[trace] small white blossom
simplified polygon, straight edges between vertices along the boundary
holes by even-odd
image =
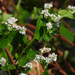
[[[44,5],[44,9],[51,9],[49,8],[53,7],[53,5],[49,3],[45,3]]]
[[[45,63],[50,63],[51,61],[52,60],[48,57],[46,57],[45,61],[47,62]]]
[[[57,27],[61,26],[59,25],[60,23],[60,21],[57,21],[56,24]]]
[[[3,56],[0,61],[0,64],[3,66],[5,66],[6,60]]]
[[[50,52],[51,50],[51,48],[47,48],[44,47],[39,49],[41,52],[41,53],[46,52]]]
[[[52,53],[52,60],[55,61],[57,60],[57,55],[54,53]]]
[[[75,14],[75,6],[69,5],[68,8],[69,10],[70,8],[69,12],[73,14],[74,12]]]
[[[21,73],[18,75],[27,75],[25,73]]]
[[[36,55],[34,61],[36,62],[40,62],[41,60],[45,60],[45,57],[40,55]]]
[[[24,34],[26,34],[26,29],[23,25],[23,27],[20,27],[19,32],[20,33],[23,35]]]
[[[7,20],[8,21],[4,23],[7,24],[8,30],[12,31],[10,30],[14,29],[18,31],[19,31],[19,33],[23,35],[26,34],[26,29],[23,25],[23,27],[15,25],[14,26],[14,22],[16,22],[18,20],[13,17],[11,17],[11,18]]]
[[[16,17],[12,17],[8,19],[6,23],[5,21],[5,24],[14,24],[15,21],[16,23],[17,19],[14,18]]]
[[[27,64],[23,66],[24,68],[29,67],[27,68],[32,68],[32,63],[31,62],[27,62],[29,63],[25,63]]]
[[[46,10],[42,10],[41,14],[44,14],[44,17],[47,18],[49,14],[48,11],[48,9],[44,9]]]
[[[0,15],[2,12],[2,10],[0,10]]]
[[[47,29],[51,29],[52,28],[52,24],[49,22],[50,23],[46,23]]]
[[[75,10],[75,6],[69,5],[68,8],[69,9]]]
[[[53,14],[49,14],[49,16],[50,16],[52,21],[57,22],[62,18],[59,14],[57,16]]]

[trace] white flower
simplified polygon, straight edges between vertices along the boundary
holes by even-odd
[[[45,61],[47,62],[45,63],[50,63],[51,61],[51,59],[47,57],[46,57]]]
[[[27,75],[25,73],[21,73],[18,75]]]
[[[54,53],[52,53],[52,60],[55,61],[57,60],[57,55]]]
[[[49,8],[53,7],[53,5],[49,3],[45,3],[44,5],[44,9],[51,9]]]
[[[48,16],[50,16],[52,21],[57,22],[62,18],[60,15],[54,16],[56,15],[51,14]]]
[[[56,24],[57,27],[61,26],[59,25],[60,23],[60,21],[57,21]]]
[[[68,8],[69,10],[70,8],[69,12],[73,14],[74,12],[75,14],[75,6],[69,5]]]
[[[50,52],[51,50],[51,48],[47,48],[44,47],[39,49],[41,52],[41,53],[46,52]]]
[[[70,5],[69,4],[68,9],[75,10],[75,6]]]
[[[40,62],[41,60],[45,60],[45,57],[40,55],[36,55],[34,61],[36,62]]]
[[[44,14],[44,17],[47,18],[49,14],[48,11],[48,9],[44,9],[46,10],[42,10],[41,14]]]
[[[29,67],[27,68],[32,68],[32,63],[31,62],[27,62],[29,63],[25,63],[27,64],[23,66],[24,68]]]
[[[14,29],[18,31],[19,31],[19,33],[23,35],[26,34],[26,29],[23,25],[23,27],[15,25],[13,25],[15,21],[16,22],[18,20],[13,17],[11,17],[11,18],[7,20],[8,21],[4,23],[7,24],[8,30],[12,31],[10,30]]]
[[[2,12],[2,10],[0,10],[0,15]]]
[[[6,60],[3,56],[0,61],[0,64],[3,66],[5,66]]]
[[[20,33],[23,35],[24,34],[26,34],[26,29],[23,25],[23,27],[20,27],[19,32]]]
[[[15,21],[16,23],[17,19],[14,18],[16,17],[12,17],[8,19],[6,23],[5,21],[5,24],[14,24]]]
[[[50,23],[46,23],[47,29],[51,29],[52,28],[52,24],[49,22]]]

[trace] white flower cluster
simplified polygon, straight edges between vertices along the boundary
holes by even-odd
[[[59,27],[59,22],[62,17],[58,14],[57,16],[53,14],[50,14],[48,8],[49,10],[52,6],[53,8],[53,5],[49,3],[45,3],[44,6],[44,10],[41,11],[41,14],[43,14],[45,18],[50,17],[51,17],[51,19],[54,23],[55,21],[56,26]],[[48,22],[50,23],[46,23],[47,29],[51,29],[52,27],[52,23]]]
[[[30,62],[26,63],[27,64],[21,67],[25,68],[32,68],[32,64],[33,63]]]
[[[15,25],[14,26],[14,22],[16,22],[18,20],[13,17],[11,17],[11,18],[7,20],[8,21],[4,23],[7,24],[8,30],[10,30],[14,29],[19,31],[19,33],[23,34],[21,35],[26,34],[26,29],[23,25],[23,27]]]
[[[57,55],[54,53],[50,54],[49,53],[48,57],[45,58],[47,59],[45,59],[47,63],[49,63],[57,60]]]
[[[44,5],[44,9],[49,9],[54,6],[50,3],[45,3]]]
[[[44,17],[47,18],[49,16],[48,9],[44,9],[46,10],[42,10],[41,14],[44,14]]]
[[[18,20],[14,18],[16,17],[12,17],[8,19],[6,23],[5,21],[5,24],[11,24],[9,25],[15,24],[13,23],[17,21]]]
[[[62,18],[60,15],[55,16],[54,14],[50,14],[49,16],[50,16],[52,21],[57,22]]]
[[[41,11],[41,14],[44,14],[45,19],[46,18],[50,15],[49,14],[48,10],[49,12],[48,8],[49,10],[52,6],[53,8],[53,5],[49,3],[45,3],[44,6],[44,10]]]
[[[26,28],[23,26],[24,27],[18,26],[13,25],[12,27],[16,30],[18,30],[20,34],[21,33],[22,35],[26,34]]]
[[[27,75],[25,73],[21,73],[18,75]]]
[[[5,66],[6,60],[3,56],[0,60],[0,65]]]
[[[40,55],[36,55],[34,60],[36,63],[42,61],[40,60],[45,60],[45,57]]]
[[[39,61],[43,60],[47,63],[49,63],[57,60],[57,55],[54,53],[50,54],[49,53],[48,57],[45,57],[41,55],[36,55],[34,61],[37,62],[41,62]],[[41,50],[41,53],[46,51],[47,52],[51,51],[51,48],[47,48],[43,47],[45,48],[38,49]]]
[[[47,29],[51,29],[52,28],[52,24],[49,22],[50,23],[46,23]]]
[[[69,5],[68,8],[69,9],[75,10],[75,6],[73,6]]]
[[[57,21],[56,24],[57,27],[61,26],[59,25],[60,23],[60,21]]]
[[[72,14],[75,13],[75,6],[70,5],[69,4],[68,9],[70,9],[69,13],[70,11]]]
[[[50,52],[51,50],[51,48],[48,48],[45,47],[38,49],[42,52],[40,53],[46,52]]]

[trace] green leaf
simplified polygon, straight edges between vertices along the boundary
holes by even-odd
[[[1,24],[0,26],[0,30],[2,30],[6,29],[7,26],[5,24]]]
[[[74,19],[74,16],[72,15],[73,14],[68,11],[63,9],[61,10],[60,11],[59,9],[58,14],[63,17],[67,17],[73,19]]]
[[[40,38],[40,30],[36,30],[34,36],[37,40]]]
[[[34,37],[38,40],[40,36],[40,29],[42,25],[43,27],[43,20],[42,22],[43,16],[44,15],[40,15],[38,20],[37,23],[37,27],[36,25],[37,28],[35,32]]]
[[[6,47],[9,43],[9,39],[7,38],[5,39],[0,39],[0,48],[6,48]]]
[[[66,49],[64,52],[64,56],[66,59],[69,53],[68,49],[67,51]]]
[[[7,70],[6,66],[4,66],[0,68],[4,71],[8,71]]]
[[[50,37],[46,34],[45,33],[44,40],[48,42],[50,41]]]
[[[36,54],[38,54],[36,52],[31,49],[28,51],[27,58],[28,59],[34,59]]]
[[[23,42],[26,43],[27,42],[27,38],[25,34],[23,37]]]
[[[38,15],[37,11],[33,10],[32,14],[31,15],[31,19],[38,19],[39,16]],[[36,8],[35,7],[35,9],[36,9]]]
[[[8,19],[13,16],[10,14],[3,14],[3,21],[7,21],[7,19]]]
[[[61,24],[60,31],[61,36],[62,35],[70,41],[73,42],[74,40],[74,33],[70,31],[62,25]]]
[[[21,11],[20,10],[19,16],[20,14],[19,18],[20,16],[20,21],[25,27],[26,23],[26,20],[30,15],[29,11],[25,10]]]
[[[17,32],[15,30],[14,32],[10,32],[12,33],[8,36],[9,42],[10,44],[12,42]]]
[[[4,71],[13,70],[17,68],[13,65],[13,64],[9,64],[9,65],[1,67],[2,70]]]
[[[0,24],[3,20],[2,18],[1,20],[2,17],[0,19]]]
[[[8,65],[7,66],[8,71],[9,70],[13,70],[17,68],[12,64]]]
[[[20,66],[24,66],[27,62],[28,60],[23,57],[24,58],[19,59],[18,65]]]
[[[19,56],[18,55],[18,53],[15,53],[16,60]]]
[[[49,75],[49,72],[47,71],[43,72],[42,71],[42,75]]]
[[[37,29],[39,30],[42,25],[43,27],[43,20],[42,22],[43,16],[44,15],[40,15],[38,20],[37,23]]]

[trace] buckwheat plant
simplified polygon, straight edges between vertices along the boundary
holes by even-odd
[[[25,75],[30,71],[33,69],[33,64],[30,62],[35,61],[37,63],[41,63],[43,65],[44,71],[42,74],[42,75],[46,75],[47,72],[47,75],[49,75],[49,73],[47,69],[48,68],[48,64],[53,62],[56,61],[57,61],[57,53],[56,55],[54,51],[52,54],[51,50],[53,49],[46,47],[40,48],[37,52],[33,45],[36,40],[41,43],[41,42],[45,41],[43,42],[49,42],[51,38],[52,39],[53,39],[55,34],[59,34],[59,30],[61,26],[60,23],[61,25],[61,20],[65,17],[73,19],[75,19],[74,16],[75,10],[75,6],[68,6],[68,9],[64,10],[66,9],[59,9],[57,13],[55,13],[51,12],[51,11],[53,7],[54,6],[50,3],[45,3],[44,5],[44,9],[42,10],[40,9],[35,7],[35,9],[34,9],[37,13],[39,16],[37,22],[36,29],[34,33],[34,37],[33,38],[30,42],[27,40],[26,27],[21,24],[19,26],[18,22],[19,20],[14,17],[11,17],[14,15],[11,15],[7,14],[7,15],[2,12],[2,10],[0,10],[0,17],[1,15],[0,22],[0,59],[1,57],[0,62],[0,74],[5,71],[6,71],[8,75],[11,75],[12,72],[14,75]],[[44,53],[45,53],[49,54],[45,56]],[[25,23],[21,20],[20,22],[24,23],[23,24]],[[4,19],[2,17],[3,15]],[[22,16],[24,19],[23,15]],[[10,56],[10,60],[9,58]],[[23,26],[20,26],[21,25]]]

